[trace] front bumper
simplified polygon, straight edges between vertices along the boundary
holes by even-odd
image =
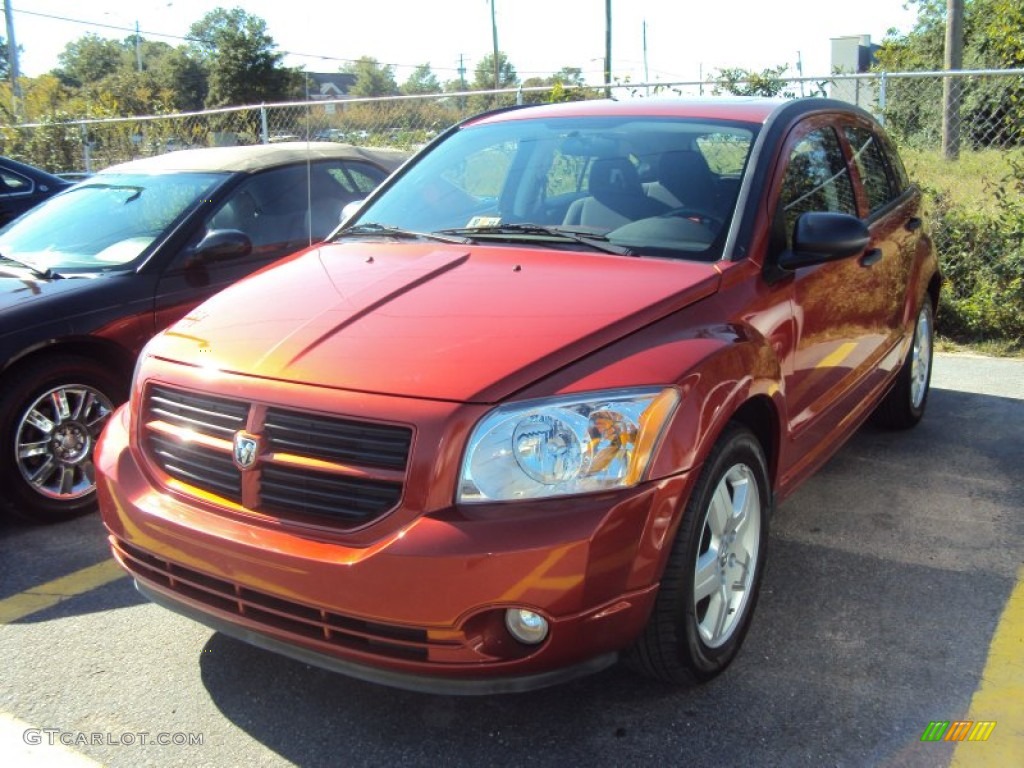
[[[137,579],[135,583],[139,592],[153,602],[205,625],[224,634],[310,665],[319,667],[365,681],[413,691],[437,694],[478,695],[523,692],[545,687],[597,672],[615,663],[618,654],[610,653],[595,657],[577,665],[542,673],[512,677],[470,679],[448,678],[399,671],[357,663],[335,655],[322,652],[255,630],[249,629],[233,621],[221,618],[208,611],[199,610]]]
[[[342,535],[277,527],[220,513],[208,499],[184,499],[155,485],[134,459],[122,418],[112,418],[96,453],[100,506],[116,559],[134,577],[141,592],[154,601],[240,639],[350,676],[413,690],[452,693],[486,693],[520,691],[549,685],[608,666],[640,634],[651,612],[660,572],[692,477],[683,475],[613,493],[472,511],[451,507],[424,515],[368,544],[356,547]],[[508,607],[524,607],[545,616],[551,628],[546,639],[534,647],[517,642],[504,627],[504,613]]]

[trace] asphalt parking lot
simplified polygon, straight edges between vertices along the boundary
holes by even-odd
[[[774,516],[762,595],[746,645],[728,672],[701,689],[677,690],[635,678],[619,667],[570,684],[528,694],[461,698],[409,693],[358,682],[247,646],[145,602],[108,564],[103,530],[96,515],[45,529],[0,522],[0,764],[135,766],[432,765],[746,765],[867,766],[1024,765],[1024,483],[1024,361],[941,355],[936,360],[929,411],[917,429],[899,434],[867,426]],[[995,723],[985,741],[921,740],[932,722]]]

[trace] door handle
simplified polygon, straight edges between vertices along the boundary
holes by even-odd
[[[905,225],[905,229],[908,231],[913,232],[921,228],[922,224],[922,220],[917,217],[912,217],[908,219]]]
[[[859,264],[863,267],[870,267],[882,259],[883,253],[880,248],[874,248],[865,252],[859,259]]]

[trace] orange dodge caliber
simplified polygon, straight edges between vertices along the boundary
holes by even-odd
[[[138,361],[129,403],[111,418],[96,452],[97,488],[113,554],[148,598],[230,635],[350,676],[411,689],[455,694],[529,690],[601,669],[621,658],[643,673],[677,683],[706,680],[728,667],[750,626],[765,565],[771,511],[829,458],[870,415],[893,427],[911,427],[923,416],[930,382],[933,322],[941,279],[916,188],[880,126],[863,110],[832,100],[632,100],[515,108],[474,117],[446,131],[359,206],[331,238],[221,292],[148,344]]]

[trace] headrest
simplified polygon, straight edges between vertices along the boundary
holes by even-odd
[[[637,195],[643,195],[643,188],[638,174],[635,168],[628,158],[622,157],[596,159],[593,163],[590,173],[588,188],[591,195],[599,199],[606,196]]]

